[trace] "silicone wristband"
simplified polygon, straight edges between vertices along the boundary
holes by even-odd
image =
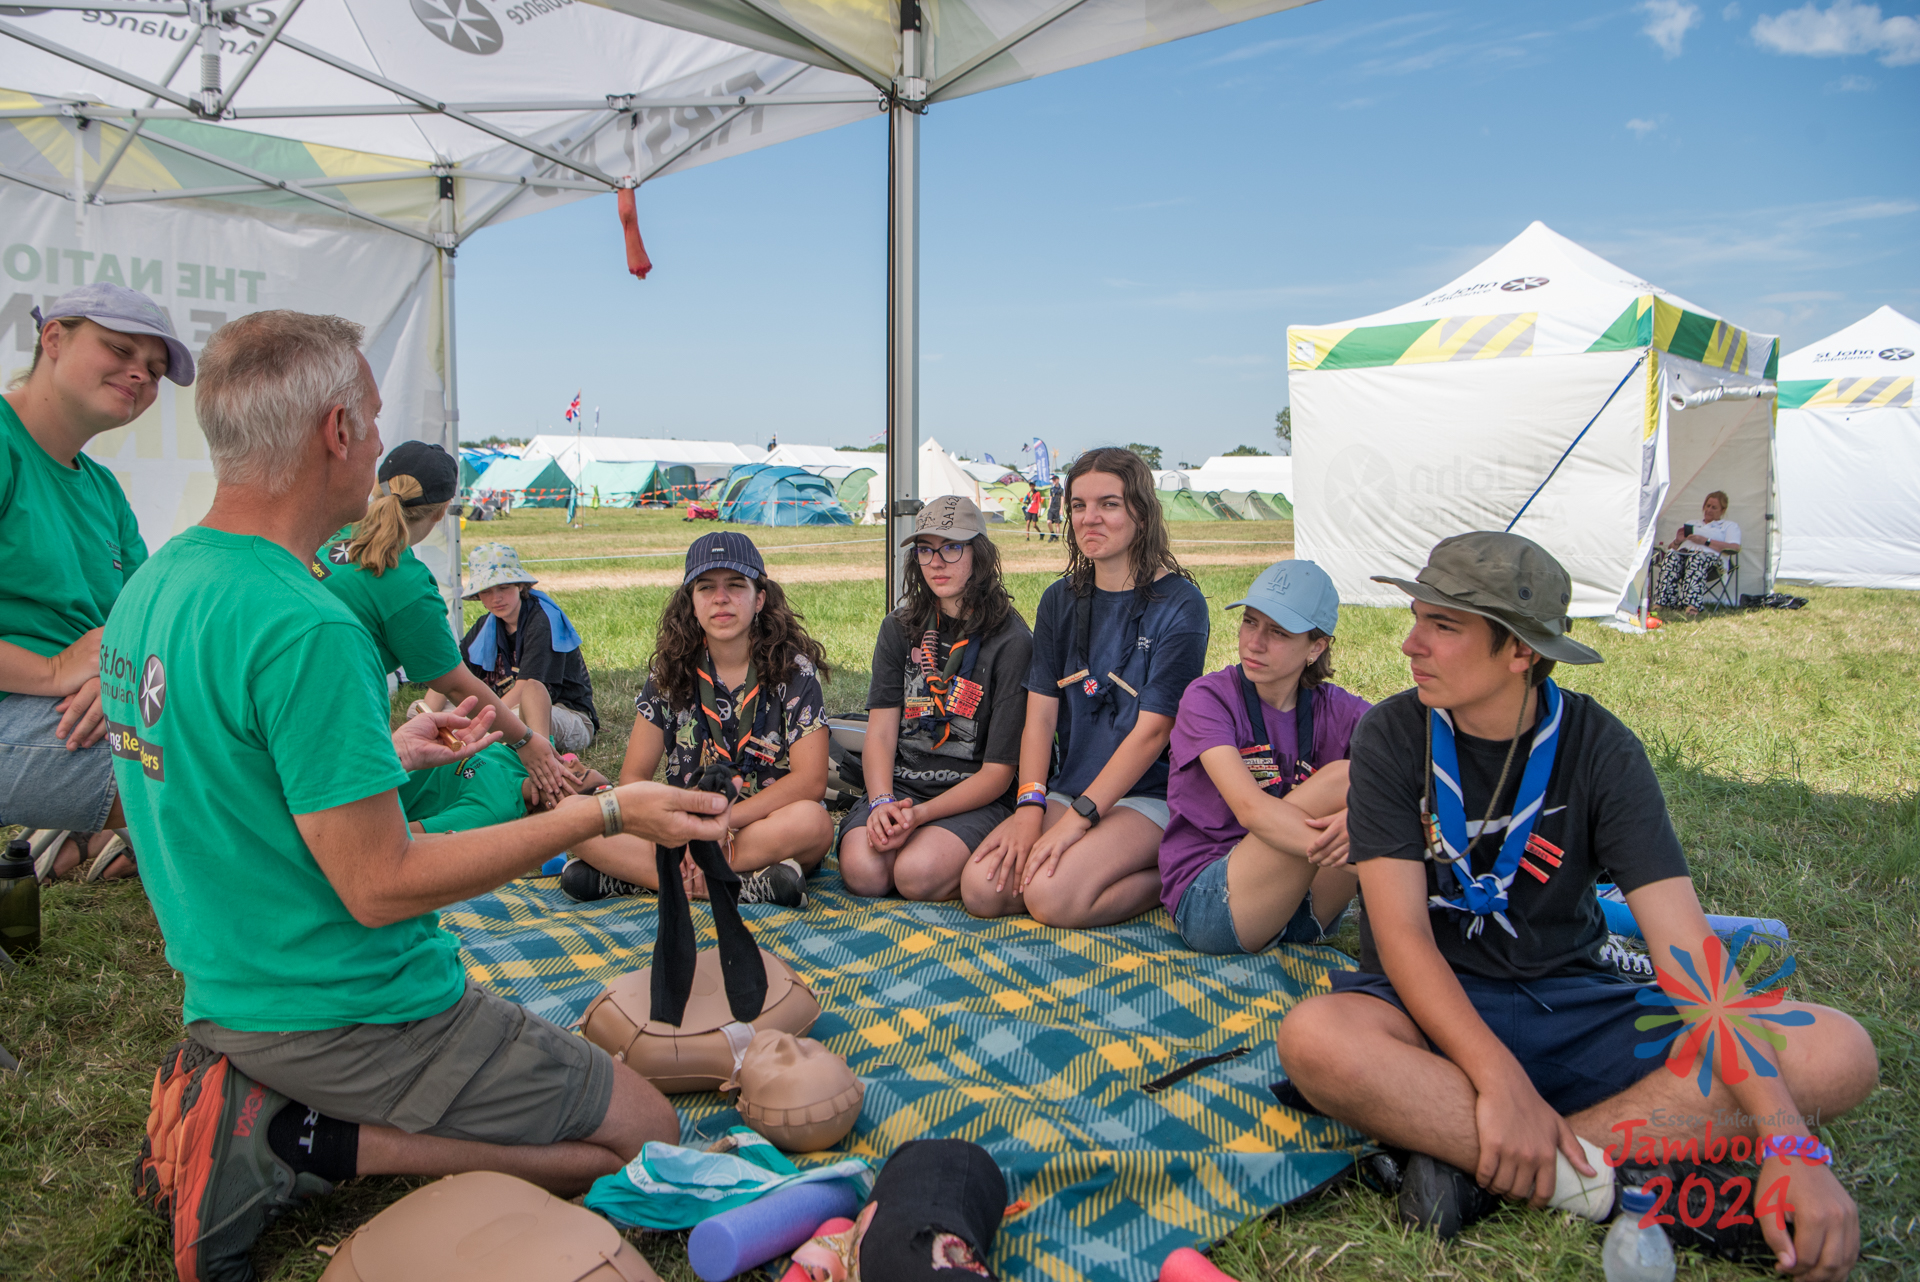
[[[1037,806],[1043,809],[1047,806],[1048,802],[1047,796],[1044,791],[1034,791],[1020,794],[1016,800],[1015,809],[1027,806]]]
[[[896,797],[891,793],[869,798],[868,802],[870,809],[886,804],[891,804],[896,802]]]
[[[1796,1158],[1808,1164],[1820,1164],[1831,1165],[1834,1155],[1831,1149],[1823,1144],[1813,1135],[1777,1135],[1766,1138],[1761,1160],[1774,1157],[1786,1159]]]
[[[621,808],[617,796],[611,789],[597,794],[597,798],[603,817],[603,836],[610,837],[621,834],[623,828]]]
[[[1028,782],[1022,784],[1018,791],[1020,796],[1025,796],[1037,793],[1043,796],[1046,794],[1046,785],[1042,782]]]

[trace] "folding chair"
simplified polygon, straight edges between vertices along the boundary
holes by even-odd
[[[1739,585],[1739,553],[1735,551],[1721,553],[1721,567],[1709,570],[1707,585],[1702,602],[1719,605],[1732,609],[1740,608]]]

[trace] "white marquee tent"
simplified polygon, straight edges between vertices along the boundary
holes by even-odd
[[[580,466],[588,462],[626,462],[649,461],[665,466],[681,464],[691,466],[699,482],[722,479],[738,464],[766,461],[762,450],[722,441],[693,440],[552,434],[535,435],[524,448],[524,456],[547,455],[554,458],[569,477],[578,480]]]
[[[1629,620],[1637,614],[1647,556],[1682,521],[1696,520],[1705,493],[1725,489],[1745,538],[1739,590],[1759,593],[1770,580],[1768,554],[1776,338],[1752,334],[1625,271],[1536,222],[1487,260],[1422,300],[1343,324],[1289,327],[1297,554],[1326,568],[1346,603],[1399,606],[1405,595],[1369,576],[1413,577],[1439,539],[1469,530],[1511,528],[1550,549],[1575,581],[1569,615]]]
[[[929,105],[1294,7],[1306,0],[1258,0],[1226,7],[1200,0],[905,0],[861,7],[788,0],[555,0],[507,6],[484,0],[44,0],[0,9],[0,261],[13,285],[0,310],[18,351],[32,349],[26,308],[78,278],[120,280],[157,296],[195,347],[224,319],[266,306],[333,311],[368,325],[368,353],[387,403],[386,436],[458,443],[457,374],[452,337],[454,254],[467,236],[495,223],[883,112],[889,116],[888,428],[893,459],[912,460],[918,443],[919,122]],[[152,544],[197,519],[210,497],[210,472],[189,393],[167,388],[148,420],[103,445],[99,456],[124,479]],[[459,573],[456,525],[419,549],[445,584]],[[890,468],[911,498],[912,464]]]
[[[1279,492],[1291,501],[1294,497],[1293,458],[1286,456],[1268,456],[1222,455],[1209,457],[1201,467],[1186,472],[1187,484],[1178,488],[1190,488],[1200,492],[1234,490],[1241,491]]]
[[[878,452],[846,451],[826,446],[780,443],[761,460],[768,464],[799,467],[823,475],[826,469],[842,469],[840,475],[844,476],[846,471],[865,467],[880,470],[884,463],[884,455]]]
[[[1920,323],[1885,305],[1855,324],[1781,358],[1777,439],[1782,540],[1779,576],[1823,585],[1920,589],[1920,407],[1914,399],[1915,371],[1920,363]]]

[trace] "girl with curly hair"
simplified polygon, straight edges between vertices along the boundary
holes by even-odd
[[[767,577],[759,551],[743,533],[722,531],[700,536],[687,554],[684,580],[665,608],[618,782],[651,781],[664,755],[669,786],[696,787],[709,766],[721,761],[731,767],[741,793],[731,808],[724,853],[742,879],[739,902],[804,907],[806,875],[819,865],[832,841],[833,825],[823,805],[829,757],[822,677],[827,671],[823,649],[807,632],[779,585]],[[643,839],[624,835],[578,843],[561,876],[562,889],[579,901],[659,889],[654,846]],[[706,897],[705,879],[689,857],[681,869],[689,895]]]
[[[858,895],[883,896],[894,890],[911,900],[949,900],[959,897],[961,874],[969,855],[1011,812],[1026,700],[1023,684],[1031,658],[1032,635],[1001,582],[999,557],[976,504],[958,495],[934,499],[918,513],[902,603],[881,625],[874,652],[863,766],[868,797],[850,811],[839,830],[840,869],[848,888]]]
[[[1130,450],[1102,447],[1076,458],[1066,479],[1069,567],[1044,593],[1037,609],[1014,813],[981,844],[962,874],[962,899],[974,916],[993,917],[1024,911],[1049,926],[1078,928],[1118,922],[1152,908],[1161,890],[1156,856],[1167,822],[1168,746],[1182,694],[1201,675],[1210,631],[1205,599],[1171,553],[1169,535],[1146,463]]]

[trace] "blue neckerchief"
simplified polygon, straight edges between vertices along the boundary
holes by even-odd
[[[1133,698],[1138,699],[1137,688],[1126,684],[1124,675],[1139,656],[1145,609],[1136,596],[1128,605],[1133,640],[1118,658],[1118,671],[1097,675],[1091,672],[1091,648],[1093,589],[1086,596],[1076,596],[1068,662],[1075,675],[1056,683],[1063,687],[1077,683],[1091,702],[1090,715],[1096,717],[1104,710],[1110,722],[1116,722],[1121,712],[1115,690],[1124,688]]]
[[[1468,856],[1469,842],[1454,730],[1449,713],[1436,708],[1430,712],[1431,739],[1430,758],[1435,828],[1442,850],[1433,857],[1447,859],[1462,892],[1459,899],[1450,899],[1439,893],[1430,897],[1430,906],[1472,914],[1473,920],[1466,925],[1466,938],[1476,937],[1490,915],[1514,938],[1518,935],[1505,915],[1509,891],[1545,797],[1553,767],[1563,699],[1554,682],[1547,680],[1541,686],[1545,712],[1536,728],[1511,815],[1493,871],[1474,877]]]
[[[551,637],[550,648],[557,653],[566,653],[579,649],[582,640],[578,631],[556,601],[544,592],[533,590],[527,594],[541,606],[549,621]],[[479,628],[467,650],[467,659],[484,671],[491,671],[498,655],[500,621],[496,616],[491,620],[495,626]]]

